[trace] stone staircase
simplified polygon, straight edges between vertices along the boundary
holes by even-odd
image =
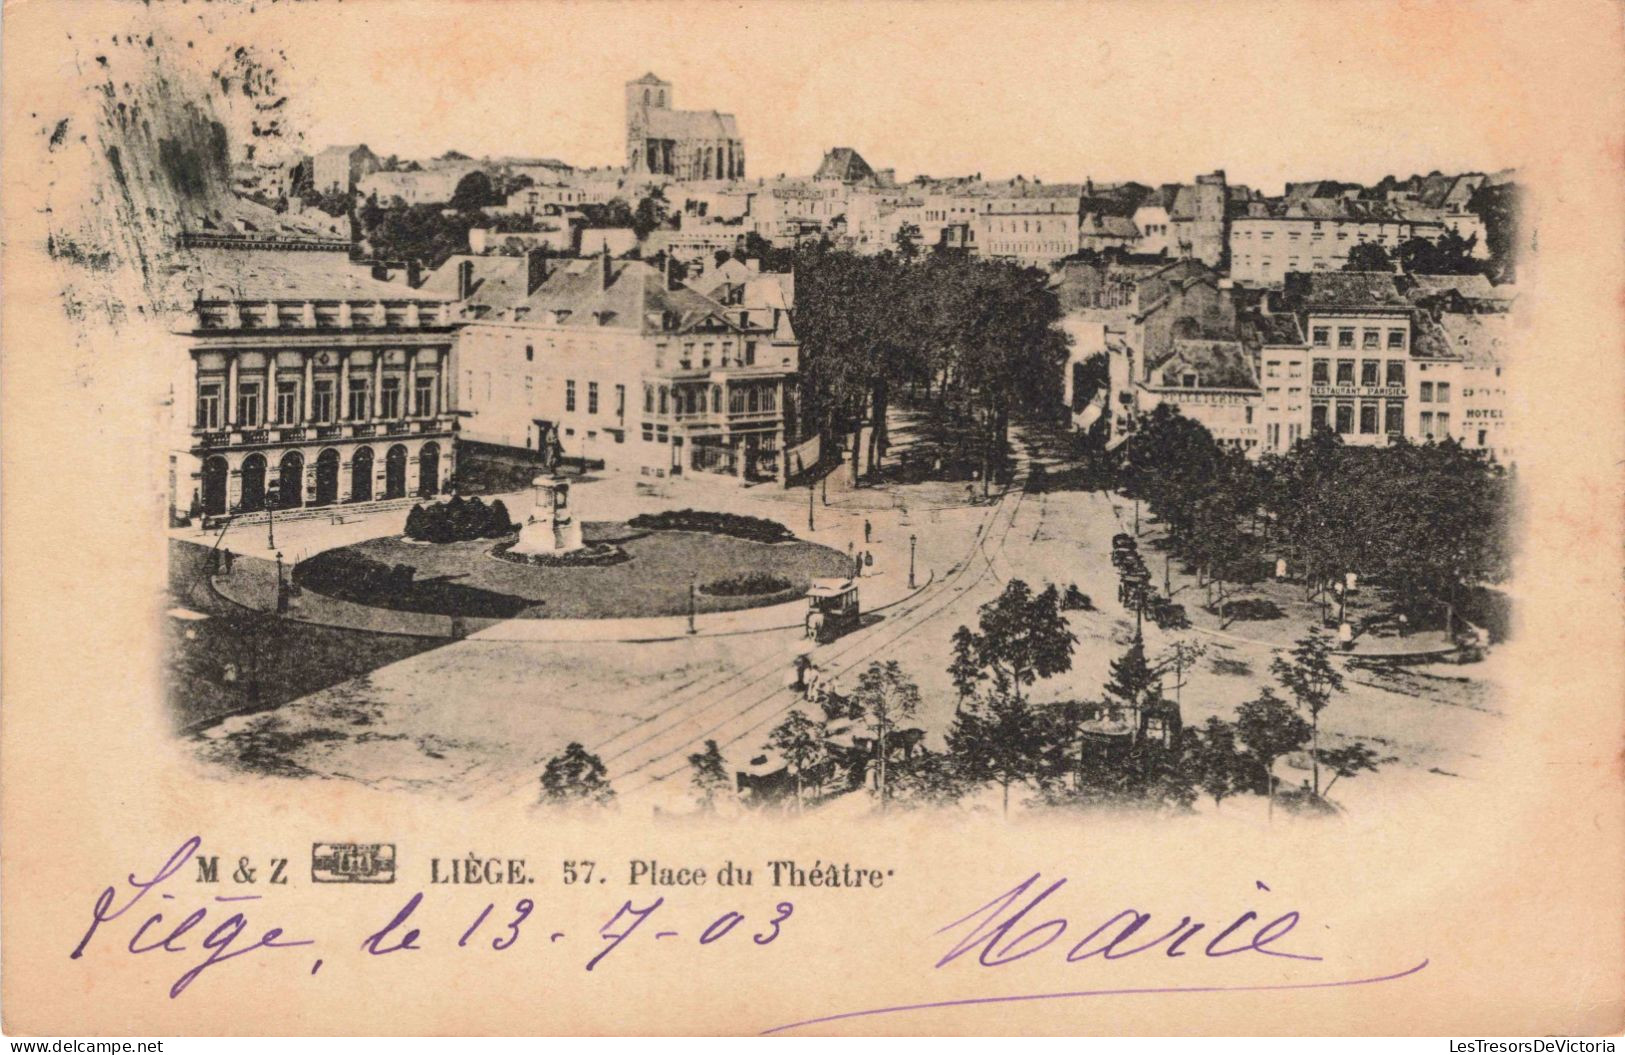
[[[341,523],[393,510],[405,510],[416,504],[438,500],[434,498],[407,497],[364,502],[301,507],[287,510],[276,510],[274,516],[277,524],[317,520],[324,520]],[[216,530],[229,520],[234,527],[264,525],[272,514],[265,511],[210,518],[204,526]]]

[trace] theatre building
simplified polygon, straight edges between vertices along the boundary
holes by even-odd
[[[454,424],[451,361],[455,334],[445,304],[351,264],[342,250],[277,250],[211,247],[194,249],[200,284],[183,332],[190,346],[193,386],[188,457],[176,461],[173,504],[177,516],[259,515],[265,511],[382,503],[441,493],[452,473]]]

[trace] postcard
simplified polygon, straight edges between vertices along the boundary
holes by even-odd
[[[14,0],[4,6],[3,699],[0,720],[0,912],[4,1027],[11,1035],[1605,1035],[1625,1029],[1622,557],[1623,31],[1615,4],[1138,2],[166,2]]]

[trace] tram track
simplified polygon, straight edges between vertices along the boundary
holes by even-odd
[[[798,700],[788,695],[782,678],[801,641],[767,650],[762,658],[740,667],[693,679],[676,689],[667,702],[647,718],[587,747],[605,763],[612,783],[623,801],[687,769],[683,754],[712,737],[724,745],[736,744],[792,708]],[[850,670],[881,654],[956,603],[964,594],[990,577],[1001,584],[1009,577],[999,570],[1005,544],[1027,497],[1024,472],[999,497],[980,525],[964,560],[948,574],[898,606],[879,624],[843,637],[812,654],[825,669]],[[494,767],[478,776],[459,798],[463,802],[498,801],[514,795],[518,774],[539,773],[548,755]],[[758,711],[766,712],[742,729],[734,728]],[[632,765],[617,765],[630,758]],[[649,775],[656,766],[663,771]]]

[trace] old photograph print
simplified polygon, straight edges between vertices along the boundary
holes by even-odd
[[[1417,135],[1448,95],[1374,125],[1347,109],[1283,109],[1278,133],[1259,135],[1260,103],[1220,108],[1192,99],[1149,35],[1123,34],[1025,74],[998,51],[966,75],[915,86],[888,76],[871,41],[789,80],[764,73],[795,61],[776,15],[723,58],[700,32],[663,40],[664,15],[603,6],[411,5],[446,43],[444,71],[400,50],[392,4],[96,6],[85,33],[67,32],[73,107],[24,115],[37,140],[58,307],[83,332],[121,334],[129,359],[76,358],[82,392],[100,392],[125,369],[148,430],[138,445],[166,567],[161,640],[170,742],[198,777],[272,794],[286,782],[341,782],[432,801],[590,815],[859,818],[919,809],[989,816],[1235,814],[1269,824],[1418,809],[1441,786],[1474,779],[1505,737],[1504,646],[1518,634],[1512,529],[1518,498],[1522,269],[1535,236],[1517,157],[1460,134]],[[503,56],[505,39],[546,26],[552,35]],[[1024,104],[1023,76],[1061,78]],[[1292,141],[1311,117],[1331,130]],[[1241,63],[1211,75],[1234,88]]]

